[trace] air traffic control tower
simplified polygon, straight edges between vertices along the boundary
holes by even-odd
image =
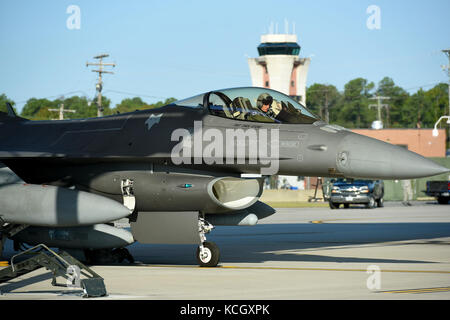
[[[309,58],[299,58],[301,48],[297,42],[297,36],[294,34],[266,34],[261,36],[261,43],[258,47],[259,58],[248,58],[248,62],[252,80],[252,85],[256,87],[264,87],[276,90],[295,98],[295,99],[305,105],[306,100],[306,88],[307,74],[311,59]]]

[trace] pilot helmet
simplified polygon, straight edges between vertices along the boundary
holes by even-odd
[[[260,110],[261,109],[263,105],[267,105],[271,106],[271,105],[273,102],[273,97],[270,95],[266,93],[260,94],[257,100],[257,106]]]

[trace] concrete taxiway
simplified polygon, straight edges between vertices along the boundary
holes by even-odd
[[[322,208],[278,209],[278,213],[262,221],[256,227],[217,227],[208,237],[208,241],[215,241],[221,249],[220,267],[210,269],[197,267],[194,254],[195,246],[187,245],[144,245],[136,243],[128,248],[138,263],[92,267],[105,281],[109,296],[101,299],[164,299],[199,300],[218,299],[222,300],[311,299],[450,299],[450,206],[432,202],[424,203],[417,202],[408,208],[399,203],[387,203],[385,208],[369,209],[356,207],[348,209],[333,210]],[[42,268],[31,273],[0,285],[0,300],[17,299],[81,299],[79,291],[51,286],[51,274]],[[14,255],[9,241],[6,250],[7,255]]]

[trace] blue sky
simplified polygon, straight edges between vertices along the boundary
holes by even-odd
[[[0,91],[16,102],[19,111],[30,97],[56,97],[62,94],[73,92],[93,98],[95,93],[96,74],[84,65],[99,53],[110,53],[109,61],[117,63],[114,75],[104,75],[104,94],[113,100],[114,104],[131,95],[117,92],[136,93],[149,103],[168,97],[182,98],[213,89],[252,85],[246,57],[255,57],[261,34],[267,33],[271,22],[278,23],[278,31],[284,31],[284,21],[289,20],[291,33],[293,23],[302,48],[300,56],[313,56],[308,78],[308,85],[315,83],[330,83],[342,90],[346,82],[357,77],[363,77],[376,83],[386,76],[393,78],[396,83],[413,93],[421,86],[428,90],[430,84],[448,81],[440,67],[449,62],[440,50],[450,47],[450,0],[406,1],[362,0],[320,1],[281,0],[239,1],[171,1],[103,0],[89,1],[65,0],[15,1],[0,0]],[[381,29],[369,30],[365,23],[370,15],[365,10],[371,5],[377,5],[381,11]],[[66,23],[70,16],[66,11],[71,4],[80,7],[80,29],[68,30]]]

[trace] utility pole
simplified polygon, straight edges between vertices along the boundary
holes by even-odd
[[[312,90],[315,92],[324,92],[324,96],[323,105],[320,105],[319,110],[319,115],[321,119],[328,123],[329,123],[329,95],[330,89],[328,88],[324,89]]]
[[[377,100],[377,104],[371,104],[370,103],[369,108],[373,108],[373,107],[377,108],[378,118],[377,120],[381,122],[382,122],[381,115],[381,110],[383,107],[386,108],[388,114],[389,110],[389,105],[387,104],[381,104],[382,100],[388,100],[391,98],[389,97],[380,96],[376,96],[368,99],[373,100]]]
[[[447,70],[447,73],[449,78],[448,82],[449,90],[448,95],[449,93],[449,116],[450,114],[450,49],[442,50],[442,52],[447,56],[449,60],[449,64],[447,65],[442,66],[442,68]]]
[[[447,70],[448,78],[449,78],[448,82],[448,86],[449,104],[449,114],[448,114],[450,117],[450,49],[442,50],[442,52],[447,56],[449,60],[449,64],[447,65],[442,66],[442,68]],[[450,138],[450,127],[448,130],[447,140],[449,140]]]
[[[60,108],[56,109],[47,109],[50,111],[59,112],[59,120],[64,120],[64,113],[66,112],[75,113],[76,111],[77,110],[64,109],[64,105],[63,101],[60,105]],[[62,101],[64,97],[62,97],[61,99]]]
[[[100,67],[96,70],[92,70],[92,72],[97,72],[98,74],[98,81],[96,85],[97,95],[98,118],[103,116],[102,97],[102,84],[103,86],[102,78],[102,74],[105,73],[114,74],[113,72],[104,70],[103,67],[106,66],[110,66],[114,67],[117,66],[113,63],[103,63],[103,58],[109,57],[109,55],[107,54],[100,54],[102,55],[95,56],[94,59],[98,59],[98,63],[91,63],[87,62],[85,67],[92,66],[96,66]]]
[[[325,95],[324,112],[324,118],[325,122],[329,123],[329,105],[328,94],[328,90],[325,90]]]

